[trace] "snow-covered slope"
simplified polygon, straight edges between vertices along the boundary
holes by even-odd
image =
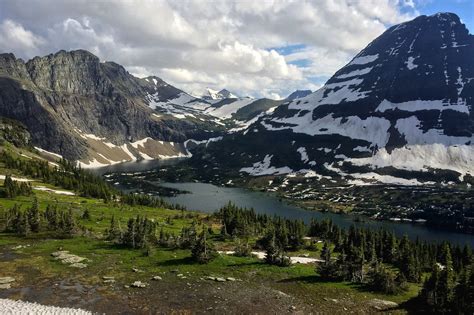
[[[151,108],[162,114],[167,114],[179,119],[196,118],[217,123],[223,120],[232,119],[234,115],[240,110],[248,106],[246,111],[257,112],[257,114],[264,112],[268,110],[268,106],[262,106],[261,99],[255,99],[248,97],[238,97],[227,90],[216,91],[208,88],[205,94],[199,97],[194,93],[190,94],[175,88],[171,94],[169,90],[171,86],[162,81],[162,84],[153,79],[157,87],[146,96],[146,100]],[[242,117],[240,114],[238,124],[241,125],[247,123],[248,120],[240,121]],[[251,105],[257,101],[255,108]]]
[[[234,94],[226,89],[221,89],[220,91],[209,88],[206,88],[204,92],[202,93],[198,92],[194,92],[191,94],[195,96],[195,97],[210,101],[215,100],[220,100],[232,98],[238,99],[236,98],[240,98]]]
[[[354,57],[352,61],[335,73],[320,90],[306,96],[292,100],[278,107],[273,113],[263,116],[256,122],[240,133],[226,137],[218,143],[209,146],[210,151],[215,147],[215,161],[255,175],[265,166],[265,170],[294,170],[311,169],[316,171],[341,175],[380,172],[391,172],[399,175],[428,178],[425,173],[431,172],[437,180],[445,180],[436,170],[448,170],[448,177],[464,181],[465,175],[474,175],[474,38],[455,14],[442,13],[431,16],[421,16],[411,21],[391,27]],[[232,142],[246,145],[233,150],[235,160],[229,159],[229,152],[216,146],[232,146]]]

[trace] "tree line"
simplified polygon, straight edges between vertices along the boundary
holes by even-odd
[[[65,210],[59,210],[57,205],[48,205],[44,211],[39,210],[38,200],[34,198],[31,206],[26,209],[23,209],[16,204],[6,211],[4,221],[4,232],[10,233],[14,233],[20,236],[28,236],[36,234],[40,232],[52,232],[61,237],[73,237],[80,229],[71,209]]]
[[[115,189],[102,178],[88,171],[83,169],[75,163],[64,159],[58,161],[57,166],[51,167],[47,161],[32,159],[21,159],[15,156],[6,150],[0,152],[0,162],[5,163],[5,168],[18,170],[25,175],[49,184],[77,192],[80,196],[84,197],[97,198],[102,199],[106,202],[114,201],[133,206],[141,205],[139,206],[160,207],[179,210],[186,209],[182,206],[168,203],[161,198],[150,196],[145,194],[129,193],[124,193]],[[4,195],[8,198],[13,198],[19,195],[29,195],[32,193],[30,184],[16,181],[11,179],[11,176],[7,176],[5,180],[4,189]]]

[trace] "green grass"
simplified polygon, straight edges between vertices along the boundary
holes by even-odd
[[[19,277],[19,282],[28,280],[19,275],[18,270],[31,270],[47,278],[68,277],[72,274],[83,281],[93,284],[102,283],[102,276],[113,275],[120,284],[129,284],[137,279],[148,283],[152,275],[159,275],[163,277],[163,281],[171,284],[177,280],[176,273],[184,274],[190,282],[199,281],[206,276],[234,277],[243,281],[247,286],[262,285],[270,287],[301,299],[308,303],[325,301],[329,298],[347,297],[359,303],[375,298],[389,300],[399,303],[404,302],[417,295],[420,286],[411,284],[408,291],[398,295],[386,295],[369,292],[363,287],[343,282],[324,282],[317,276],[314,265],[293,265],[289,267],[269,266],[256,258],[221,255],[209,264],[202,265],[192,262],[190,250],[157,248],[151,256],[146,256],[144,250],[133,250],[119,246],[103,240],[103,234],[109,226],[111,217],[115,215],[124,230],[128,219],[140,215],[156,221],[165,231],[178,234],[184,226],[188,226],[195,220],[212,224],[215,234],[219,232],[218,223],[209,219],[208,215],[203,213],[137,206],[125,206],[114,203],[106,203],[97,199],[60,195],[36,190],[34,194],[38,200],[40,209],[44,210],[48,204],[57,204],[59,209],[72,209],[78,219],[87,208],[90,211],[91,220],[77,219],[80,224],[91,232],[86,236],[78,236],[68,239],[55,239],[53,235],[47,232],[32,234],[26,238],[0,233],[0,253],[10,251],[13,246],[27,244],[31,246],[12,251],[19,256],[14,260],[2,262],[3,274]],[[84,269],[74,269],[54,259],[50,254],[60,249],[89,259],[88,267]],[[0,218],[4,217],[3,212],[17,203],[24,209],[30,206],[34,196],[23,196],[12,199],[0,198]],[[310,257],[319,257],[323,243],[316,243],[315,250],[305,249],[290,253],[290,255],[309,254]],[[235,245],[234,240],[216,241],[218,249],[232,250]],[[134,273],[131,268],[139,268],[144,273]],[[172,217],[172,224],[165,223],[168,217]],[[193,217],[181,217],[189,212]]]

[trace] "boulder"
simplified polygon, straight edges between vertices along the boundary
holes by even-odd
[[[140,288],[144,288],[148,286],[149,285],[140,281],[136,281],[132,283],[131,286],[131,287]]]
[[[87,264],[81,263],[77,262],[79,263],[74,263],[70,265],[70,267],[82,269],[87,267]]]
[[[15,281],[16,280],[12,277],[6,276],[8,277],[0,277],[0,284],[8,284]]]

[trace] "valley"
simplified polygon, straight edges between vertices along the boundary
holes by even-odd
[[[344,181],[338,181],[300,176],[263,176],[254,178],[243,176],[222,176],[233,173],[214,169],[209,172],[194,168],[191,161],[185,160],[169,160],[165,163],[130,163],[115,167],[102,168],[94,171],[99,174],[106,174],[104,178],[109,182],[127,191],[151,194],[157,196],[163,196],[170,201],[180,203],[191,209],[210,211],[214,211],[230,200],[243,207],[263,208],[280,207],[274,200],[293,205],[295,209],[275,213],[293,218],[297,208],[317,212],[349,215],[348,222],[360,221],[387,221],[404,224],[414,223],[418,226],[426,226],[433,229],[433,234],[437,234],[440,229],[460,233],[473,234],[474,223],[471,219],[474,215],[474,194],[468,185],[433,185],[411,186],[380,184],[360,185],[349,185]],[[254,192],[260,192],[273,196],[264,202],[241,202]],[[214,186],[191,187],[193,194],[189,194],[187,183],[194,182],[210,183]],[[218,196],[214,193],[222,188],[236,189],[236,194],[231,193]],[[439,239],[457,241],[460,236],[455,233],[452,237],[439,233]],[[199,209],[195,208],[196,203],[203,206]],[[402,233],[411,234],[409,228]],[[331,220],[338,221],[335,217],[331,216]],[[175,184],[168,185],[163,183],[170,182]],[[418,235],[415,231],[414,238]]]
[[[314,263],[293,265],[289,267],[271,266],[255,256],[243,257],[221,254],[209,263],[201,264],[194,262],[186,245],[153,245],[133,249],[116,243],[108,238],[112,230],[111,222],[115,220],[121,234],[126,231],[127,223],[138,215],[155,223],[157,234],[177,237],[192,227],[208,226],[213,246],[216,250],[223,251],[233,250],[240,242],[240,238],[221,236],[222,222],[213,214],[171,208],[166,204],[157,207],[84,197],[84,190],[67,190],[69,194],[57,193],[66,189],[61,186],[53,186],[36,176],[30,177],[23,170],[7,167],[3,161],[0,165],[0,172],[13,172],[16,178],[28,179],[33,187],[48,186],[50,191],[34,190],[34,194],[0,199],[0,225],[4,231],[0,238],[0,261],[2,265],[1,281],[9,279],[0,290],[0,298],[19,299],[49,305],[77,308],[93,312],[130,312],[134,313],[165,312],[185,312],[192,310],[218,314],[232,308],[236,312],[276,312],[305,313],[315,311],[343,313],[349,307],[360,312],[369,312],[386,309],[396,313],[406,313],[406,306],[399,306],[417,294],[419,286],[411,283],[408,290],[396,295],[373,292],[361,286],[343,282],[333,282],[322,280],[316,276]],[[39,230],[32,230],[23,234],[8,232],[10,209],[14,206],[26,212],[36,201],[40,212]],[[49,208],[72,213],[74,223],[69,233],[51,230],[47,212]],[[313,238],[314,243],[286,253],[295,257],[320,259],[322,243]],[[78,259],[81,263],[62,262],[54,258],[53,253],[66,251]],[[33,156],[28,151],[15,149],[10,154],[29,166],[32,160],[24,158],[18,154]],[[134,287],[134,283],[142,283],[144,287]],[[163,235],[156,241],[163,242]]]

